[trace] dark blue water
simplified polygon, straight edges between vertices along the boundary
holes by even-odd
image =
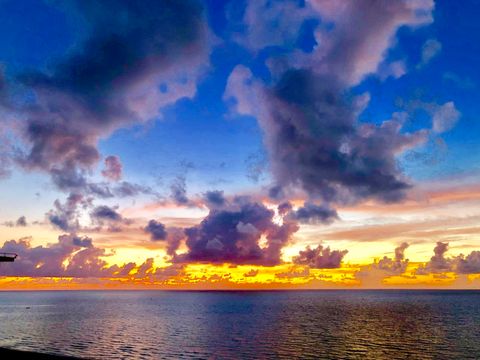
[[[417,359],[480,358],[480,292],[456,291],[365,291],[259,292],[110,292],[0,292],[0,347],[102,359],[109,358],[228,358],[276,358]]]

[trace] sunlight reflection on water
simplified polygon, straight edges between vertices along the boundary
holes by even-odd
[[[480,292],[380,291],[258,292],[106,292],[20,292],[0,293],[0,346],[21,349],[93,358],[283,358],[373,358],[377,359],[408,358],[412,359],[475,358],[480,354]]]

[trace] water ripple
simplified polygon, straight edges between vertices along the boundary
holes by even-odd
[[[281,359],[303,358],[308,359],[445,359],[449,358],[476,359],[480,353],[480,292],[405,291],[241,292],[158,292],[16,292],[0,294],[0,346],[31,351],[40,351],[96,359],[258,359],[276,358]]]

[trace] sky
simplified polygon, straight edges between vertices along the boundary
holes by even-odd
[[[480,123],[477,118],[480,50],[479,1],[467,0],[460,3],[443,0],[346,0],[341,2],[325,0],[209,0],[113,1],[0,0],[0,251],[19,254],[14,263],[0,263],[0,290],[57,289],[255,289],[392,288],[478,288],[480,284]]]

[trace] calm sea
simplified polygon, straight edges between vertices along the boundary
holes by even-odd
[[[93,291],[86,292],[0,292],[0,347],[102,359],[113,358],[212,358],[217,359],[280,358],[405,359],[423,359],[480,358],[480,292],[456,291],[310,291],[274,292],[168,292],[156,291],[134,292]]]

